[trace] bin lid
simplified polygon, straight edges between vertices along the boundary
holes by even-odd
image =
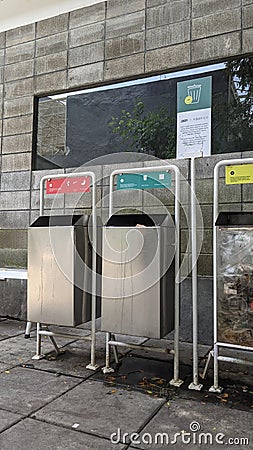
[[[238,212],[223,212],[219,213],[218,217],[215,224],[217,226],[252,226],[253,224],[253,212],[249,212],[245,211],[244,212],[240,212],[236,211]]]
[[[136,227],[137,224],[149,227],[160,226],[171,226],[173,222],[172,216],[164,214],[153,214],[149,215],[145,214],[118,214],[114,214],[108,219],[106,226],[111,227],[109,226],[122,227]]]
[[[77,215],[59,215],[45,216],[47,215],[40,216],[29,226],[31,227],[41,227],[62,226],[87,226],[89,216],[87,215],[75,214]]]

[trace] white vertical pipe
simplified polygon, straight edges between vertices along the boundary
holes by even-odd
[[[197,240],[196,217],[196,194],[195,171],[195,159],[194,157],[190,159],[191,169],[191,241],[192,263],[192,313],[193,347],[193,385],[199,385],[198,378],[198,312],[197,289]]]

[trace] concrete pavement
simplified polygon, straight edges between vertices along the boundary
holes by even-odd
[[[201,392],[189,391],[187,387],[191,378],[191,346],[187,344],[182,345],[181,358],[181,376],[186,381],[181,389],[170,388],[168,381],[172,376],[173,364],[170,356],[156,353],[124,350],[121,356],[121,362],[117,372],[108,376],[103,375],[100,370],[94,373],[87,370],[85,366],[89,361],[89,342],[65,338],[57,341],[65,352],[56,357],[48,338],[43,338],[43,352],[47,354],[44,359],[37,361],[32,359],[35,349],[35,332],[33,331],[30,339],[24,339],[25,323],[3,318],[0,322],[0,450],[25,450],[30,447],[37,450],[52,449],[63,450],[110,449],[163,449],[170,446],[177,448],[219,448],[223,445],[233,445],[239,448],[253,448],[253,383],[252,368],[223,364],[221,379],[225,391],[221,394],[209,394],[208,389],[212,383],[211,377],[207,379]],[[104,333],[97,333],[97,363],[104,366]],[[140,345],[144,340],[140,338],[120,337]],[[88,334],[87,326],[75,329],[75,333]],[[171,345],[171,341],[162,340],[159,345],[166,346]],[[200,346],[200,355],[204,355],[208,349]],[[148,340],[148,346],[158,345],[156,341]]]

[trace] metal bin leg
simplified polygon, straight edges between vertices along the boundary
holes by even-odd
[[[113,371],[115,370],[111,367],[110,366],[110,346],[109,342],[111,339],[111,333],[107,332],[106,335],[106,364],[104,368],[102,370],[104,374],[111,373],[115,372]]]
[[[219,349],[217,344],[214,344],[214,349],[213,353],[214,361],[214,382],[213,386],[209,389],[209,392],[216,393],[220,393],[222,392],[223,388],[219,386],[219,382],[218,363],[218,357]]]
[[[32,322],[28,321],[27,321],[26,325],[25,334],[25,339],[30,338],[30,333],[32,325]]]
[[[34,355],[32,359],[37,360],[38,360],[44,357],[44,356],[41,352],[41,336],[40,332],[41,328],[41,324],[39,323],[37,323],[37,332],[36,349],[36,354]]]

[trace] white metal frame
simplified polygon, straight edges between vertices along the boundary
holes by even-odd
[[[83,336],[59,333],[41,329],[41,324],[37,322],[37,334],[36,353],[33,359],[41,359],[43,356],[41,352],[41,336],[44,335],[49,337],[58,355],[60,351],[54,339],[54,336],[68,337],[76,339],[89,340],[91,341],[91,361],[86,367],[87,369],[94,370],[98,369],[99,367],[96,363],[95,346],[96,348],[96,295],[97,291],[96,286],[97,279],[96,266],[97,231],[96,197],[96,184],[95,173],[91,171],[83,172],[65,174],[47,175],[42,178],[40,182],[40,215],[43,216],[44,212],[45,197],[44,192],[45,183],[48,179],[69,178],[87,176],[91,177],[92,183],[91,182],[92,190],[92,240],[93,238],[92,247],[92,306],[91,335],[87,336]],[[29,335],[31,326],[31,322],[27,322],[25,336]],[[28,274],[28,282],[29,280],[29,272]]]
[[[169,170],[174,172],[175,176],[175,226],[177,239],[177,243],[175,253],[175,271],[176,275],[175,280],[175,320],[174,343],[174,350],[169,350],[154,348],[151,350],[173,354],[174,358],[174,374],[173,378],[170,382],[170,385],[180,387],[183,382],[179,377],[179,340],[180,304],[180,277],[179,273],[180,263],[180,172],[177,166],[170,164],[160,166],[156,166],[142,167],[130,169],[118,169],[113,171],[110,176],[109,199],[109,218],[113,213],[113,198],[114,176],[123,173],[139,173],[155,171],[164,171]],[[114,369],[110,367],[110,345],[115,350],[117,346],[121,346],[131,348],[136,348],[146,350],[150,350],[150,347],[136,345],[115,341],[115,336],[108,332],[106,334],[106,364],[102,371],[106,373],[114,372]],[[116,362],[118,362],[117,353],[116,356]]]
[[[219,356],[219,347],[234,349],[244,351],[253,351],[253,348],[239,345],[220,342],[218,340],[218,301],[217,296],[218,292],[217,279],[218,274],[217,271],[217,228],[215,224],[219,213],[219,169],[224,166],[247,164],[253,163],[253,158],[246,158],[244,159],[235,159],[219,161],[215,166],[214,171],[214,187],[213,210],[213,283],[214,325],[214,347],[209,356],[203,375],[205,376],[210,358],[212,355],[214,359],[214,377],[213,386],[208,390],[211,392],[218,393],[222,392],[222,388],[219,385],[219,372],[218,361],[224,361],[232,363],[236,363],[246,365],[253,365],[253,363],[248,361],[245,359],[233,358],[226,356]]]

